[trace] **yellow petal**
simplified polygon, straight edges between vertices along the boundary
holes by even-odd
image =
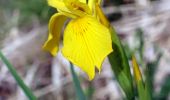
[[[88,3],[89,6],[92,11],[97,3],[98,4],[100,5],[102,0],[89,0]]]
[[[65,21],[66,21],[67,17],[59,13],[55,13],[57,14],[54,14],[51,18],[49,22],[49,34],[48,39],[44,45],[43,48],[51,53],[53,56],[57,54],[55,53],[57,53],[59,48],[58,45],[59,47],[60,34]]]
[[[73,18],[76,18],[76,15],[75,15],[68,9],[63,1],[64,0],[48,0],[48,4],[53,7],[57,9],[58,11],[59,12],[65,15],[66,16]]]
[[[86,4],[86,0],[78,0],[81,2]]]
[[[142,74],[141,73],[137,62],[135,56],[132,56],[132,62],[134,75],[135,77],[135,79],[138,83],[141,79],[142,81]]]
[[[50,6],[51,6],[55,8],[59,9],[63,11],[70,12],[65,5],[64,2],[63,2],[60,0],[48,0],[49,7]]]
[[[98,0],[97,4],[98,3],[100,5],[102,1],[103,0]]]
[[[108,20],[102,10],[100,6],[98,6],[100,5],[96,3],[95,7],[96,13],[99,18],[100,22],[104,25],[109,28],[110,26],[110,24]]]
[[[90,9],[87,4],[84,3],[77,0],[64,0],[64,2],[67,8],[74,14],[78,16],[83,16],[87,14],[92,14],[91,10]]]
[[[103,61],[107,55],[113,51],[112,48],[112,43],[110,34],[108,29],[97,21],[94,17],[90,16],[85,16],[73,20],[68,24],[64,32],[64,46],[62,50],[63,55],[68,59],[74,64],[78,66],[84,71],[88,74],[90,80],[92,80],[94,78],[95,74],[95,67],[97,67],[99,71],[101,70],[101,66]]]
[[[88,3],[90,9],[93,10],[96,2],[98,1],[96,0],[89,0]]]

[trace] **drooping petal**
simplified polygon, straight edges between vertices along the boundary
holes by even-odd
[[[59,46],[60,34],[65,21],[67,20],[67,17],[59,13],[55,13],[57,14],[54,14],[51,18],[49,22],[49,34],[48,39],[45,43],[43,47],[44,49],[48,51],[54,56],[55,56],[58,51],[59,47],[57,46]]]
[[[110,34],[108,29],[97,21],[94,17],[90,16],[85,16],[73,20],[70,22],[69,23],[66,28],[64,34],[64,45],[62,49],[62,51],[63,55],[73,63],[78,66],[84,71],[88,74],[90,80],[92,80],[94,78],[95,74],[95,66],[100,72],[102,63],[106,56],[113,51],[112,48],[112,43]]]

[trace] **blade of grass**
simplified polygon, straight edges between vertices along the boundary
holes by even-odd
[[[86,100],[86,98],[80,85],[80,83],[76,74],[74,70],[73,64],[71,63],[70,62],[70,67],[73,80],[75,89],[76,90],[76,94],[78,98],[78,100]]]
[[[30,100],[37,100],[33,93],[32,92],[25,84],[21,78],[17,73],[13,66],[7,59],[0,50],[0,57],[4,63],[7,67],[10,72],[16,81],[18,85],[22,88],[25,94],[29,99]]]

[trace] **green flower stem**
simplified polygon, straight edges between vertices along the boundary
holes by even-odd
[[[13,66],[7,59],[0,50],[0,57],[7,67],[8,69],[11,73],[14,78],[18,84],[23,90],[25,94],[26,94],[29,99],[30,100],[37,100],[33,93],[32,92],[25,84],[21,78],[17,73]]]
[[[133,83],[132,76],[130,71],[130,67],[128,61],[128,60],[123,47],[119,38],[116,33],[116,32],[109,22],[104,13],[99,5],[96,5],[96,12],[97,12],[99,17],[102,24],[109,28],[112,40],[112,47],[114,51],[108,55],[109,61],[111,65],[112,71],[114,72],[115,76],[119,83],[119,84],[122,88],[124,92],[125,93],[128,100],[134,100],[134,96]]]
[[[80,85],[80,83],[76,74],[74,70],[73,64],[71,63],[70,62],[70,67],[73,80],[76,92],[76,94],[78,98],[78,100],[86,100],[86,96],[84,94],[82,89]]]
[[[113,29],[115,28],[110,27],[110,31],[112,38],[112,47],[114,51],[110,54],[108,55],[109,61],[111,65],[112,71],[114,72],[115,76],[117,79],[125,94],[126,94],[127,100],[134,100],[134,96],[133,83],[132,76],[130,71],[130,67],[128,61],[128,60],[123,47],[118,36],[117,35],[115,30]]]

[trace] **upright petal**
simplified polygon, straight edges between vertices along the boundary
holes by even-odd
[[[91,16],[92,13],[90,9],[87,4],[84,3],[79,1],[80,0],[64,0],[64,2],[67,8],[74,14],[78,16],[83,16],[87,14],[90,14]]]
[[[93,11],[95,4],[97,1],[98,0],[89,0],[88,2],[89,8]]]
[[[97,15],[99,19],[102,24],[109,28],[110,26],[110,24],[105,15],[103,11],[102,12],[102,8],[98,5],[100,4],[96,4],[95,6],[96,14]]]
[[[86,4],[87,2],[86,1],[88,0],[78,0],[81,2]]]
[[[98,3],[100,5],[102,1],[103,0],[98,0],[97,4]]]
[[[63,1],[59,0],[48,0],[49,7],[50,6],[51,6],[55,8],[59,9],[63,11],[70,12],[65,5]]]
[[[64,0],[48,0],[48,4],[52,7],[56,8],[58,11],[58,12],[62,13],[67,16],[72,18],[76,18],[76,15],[75,15],[68,9],[63,1]]]
[[[64,46],[62,50],[63,55],[73,63],[78,66],[84,71],[88,74],[90,80],[92,80],[94,78],[95,74],[95,67],[97,67],[99,71],[101,70],[101,66],[104,59],[107,55],[113,51],[112,48],[112,43],[110,34],[108,29],[97,21],[94,17],[90,16],[85,16],[73,20],[70,22],[69,23],[66,28],[64,34]]]
[[[89,6],[92,11],[95,9],[95,5],[98,4],[100,5],[102,0],[89,0],[88,3]]]
[[[49,34],[48,39],[45,43],[43,47],[44,49],[50,52],[53,56],[56,55],[57,51],[58,52],[60,36],[61,31],[65,21],[66,21],[67,17],[59,13],[55,13],[57,14],[54,14],[51,18],[49,22]]]

